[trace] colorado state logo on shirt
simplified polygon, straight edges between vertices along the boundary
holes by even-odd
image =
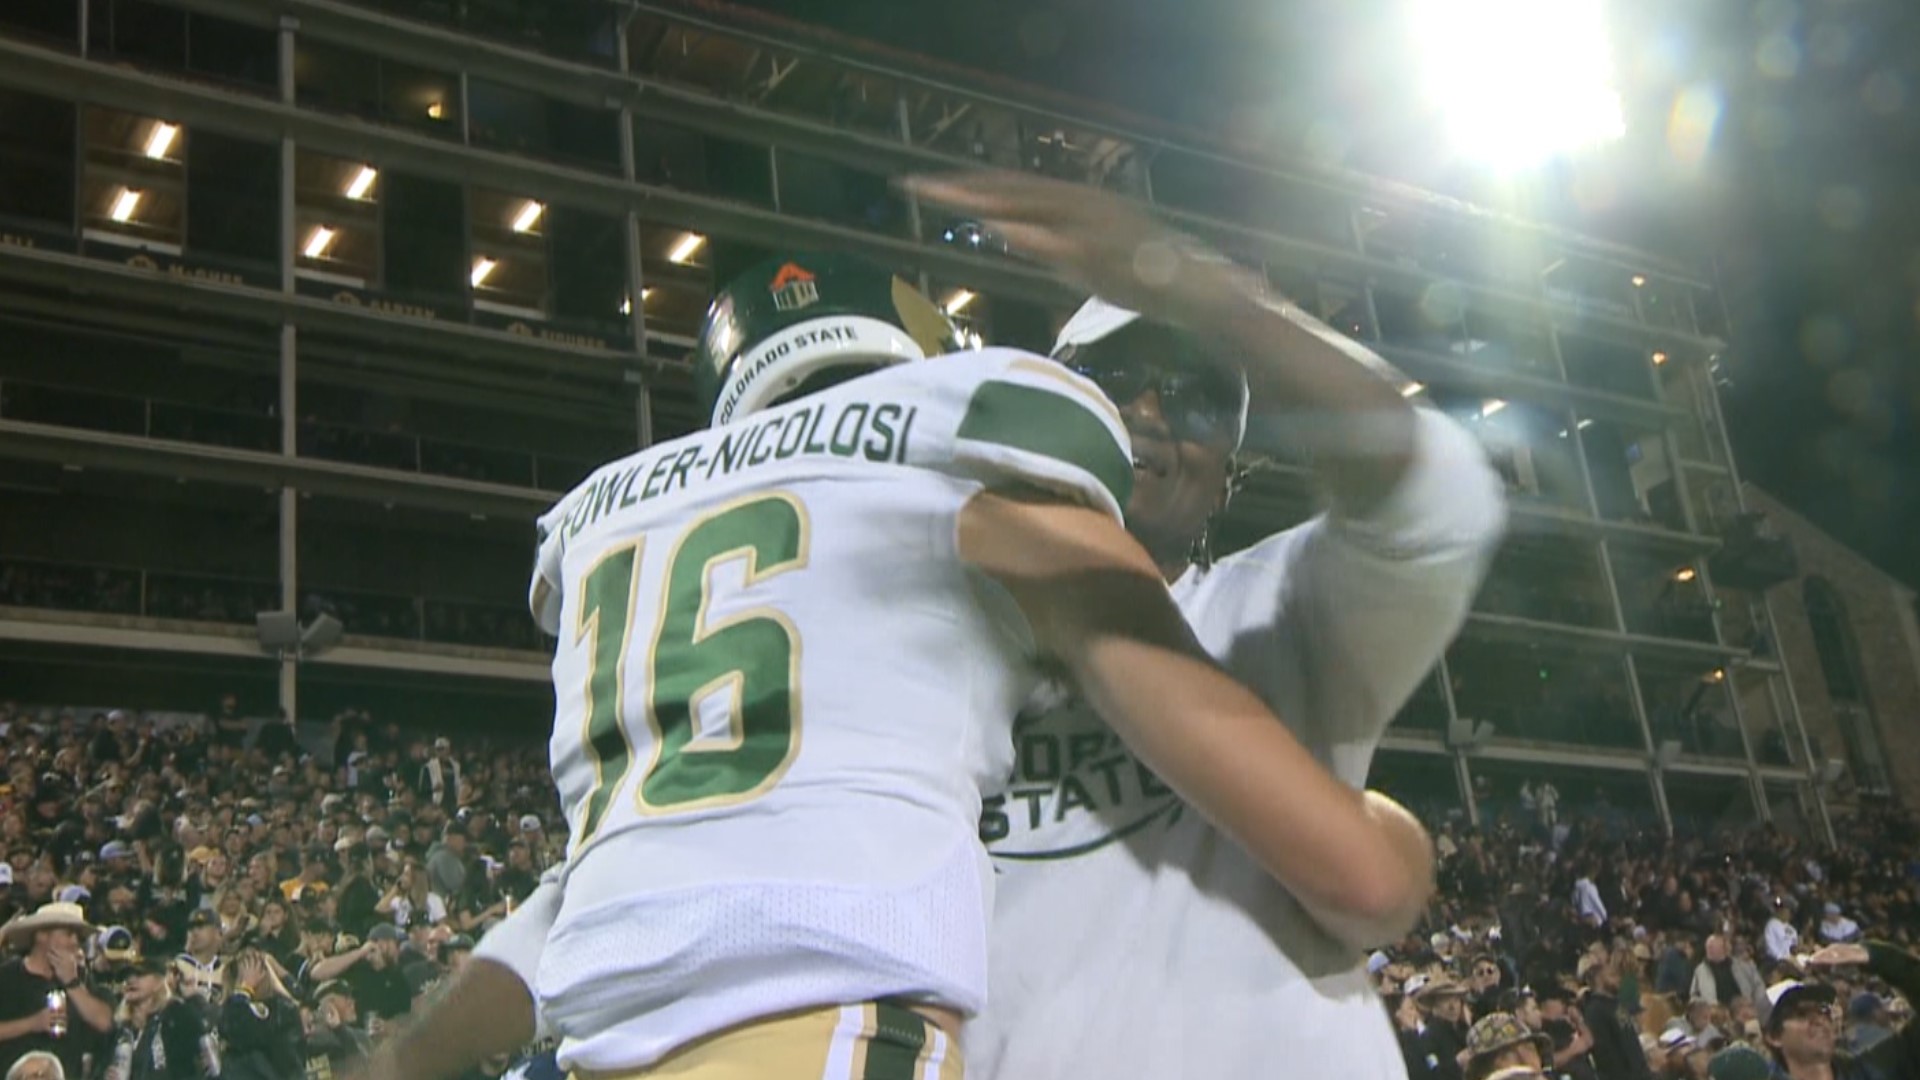
[[[1173,792],[1127,751],[1120,739],[1088,708],[1056,686],[1045,687],[1014,726],[1015,770],[1007,790],[984,800],[979,835],[997,860],[1051,860],[1086,854],[1148,829],[1168,826],[1180,816],[1182,805]]]

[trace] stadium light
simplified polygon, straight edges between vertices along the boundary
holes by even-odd
[[[470,277],[471,287],[480,288],[498,265],[496,260],[486,257],[480,257],[474,263]]]
[[[318,226],[314,230],[303,250],[304,257],[317,260],[323,258],[337,234],[334,229],[324,226]]]
[[[668,256],[669,262],[677,265],[684,264],[696,253],[705,242],[705,237],[696,233],[688,233],[677,243]]]
[[[363,165],[349,184],[345,193],[347,198],[353,200],[360,200],[365,199],[377,179],[378,171],[369,165]]]
[[[428,105],[427,110],[427,114],[430,119],[439,120],[443,119],[445,115],[444,103],[436,101]]]
[[[630,297],[623,297],[620,307],[620,314],[629,316],[632,312],[632,301]],[[639,295],[643,306],[655,289],[651,287],[644,287]]]
[[[1623,106],[1614,85],[1602,0],[1413,0],[1415,40],[1420,41],[1426,94],[1443,112],[1452,141],[1459,152],[1502,169],[1522,169],[1570,152],[1614,140],[1624,134]]]
[[[1656,366],[1660,366],[1667,362],[1669,356],[1663,351],[1654,351],[1651,356],[1652,363]]]
[[[511,226],[513,233],[528,233],[539,220],[544,210],[543,204],[529,199],[523,206],[513,221]]]
[[[157,120],[144,147],[144,155],[150,159],[164,160],[176,141],[179,133],[178,126]]]
[[[108,214],[112,220],[119,223],[126,223],[132,218],[142,198],[142,192],[129,188],[122,188]]]
[[[1696,571],[1691,567],[1684,567],[1675,572],[1675,580],[1682,583],[1692,582],[1696,576]]]
[[[967,307],[976,297],[975,293],[964,288],[958,290],[948,299],[943,309],[948,316],[954,316]]]

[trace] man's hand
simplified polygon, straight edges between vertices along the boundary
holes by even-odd
[[[1824,947],[1807,958],[1806,966],[1810,968],[1828,968],[1853,965],[1867,965],[1870,961],[1870,954],[1864,945],[1856,944],[1836,944]]]
[[[79,979],[81,964],[78,953],[65,950],[56,950],[48,954],[49,962],[57,982],[65,986],[75,983]]]
[[[1161,223],[1138,204],[1109,192],[1016,171],[983,171],[971,173],[915,176],[905,183],[909,193],[973,217],[1008,243],[1011,250],[1047,264],[1066,282],[1149,317],[1201,330],[1211,305],[1233,289],[1262,291],[1265,284],[1192,238]]]

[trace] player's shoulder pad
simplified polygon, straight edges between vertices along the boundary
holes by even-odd
[[[994,348],[940,357],[907,366],[944,419],[950,437],[925,446],[924,452],[941,445],[946,460],[921,460],[919,464],[959,472],[992,487],[1016,486],[1038,487],[1104,511],[1119,521],[1130,494],[1133,477],[1131,445],[1118,409],[1091,382],[1052,361],[1021,350]]]

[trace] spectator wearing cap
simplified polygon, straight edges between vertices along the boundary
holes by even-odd
[[[1581,1004],[1581,1011],[1593,1042],[1591,1056],[1597,1080],[1651,1080],[1652,1072],[1635,1028],[1619,998],[1624,971],[1631,961],[1631,954],[1622,952],[1614,958],[1591,963],[1586,970],[1587,993]]]
[[[1839,1048],[1835,992],[1830,985],[1786,979],[1767,988],[1771,1006],[1763,1030],[1764,1046],[1773,1059],[1777,1076],[1796,1080],[1902,1080],[1920,1076],[1920,1025],[1909,1024],[1855,1056]],[[1920,998],[1920,959],[1885,943],[1830,945],[1808,959],[1809,971],[1863,965],[1869,974],[1881,978],[1909,1001]]]
[[[508,845],[505,865],[496,877],[496,885],[501,895],[509,899],[515,905],[523,904],[538,886],[540,876],[535,869],[532,847],[523,836],[515,839]]]
[[[311,893],[325,893],[330,887],[326,879],[329,855],[324,849],[310,849],[303,855],[301,872],[296,876],[280,882],[278,887],[285,900],[298,903]]]
[[[270,958],[258,949],[243,950],[227,968],[228,992],[219,1017],[219,1029],[226,1048],[222,1080],[288,1080],[304,1072],[301,1023],[298,1009]]]
[[[1482,1017],[1474,1023],[1468,1034],[1465,1050],[1467,1060],[1464,1070],[1464,1080],[1481,1080],[1503,1069],[1522,1066],[1538,1070],[1544,1067],[1550,1058],[1552,1043],[1545,1035],[1528,1029],[1513,1013],[1495,1012]]]
[[[351,989],[345,982],[336,980],[317,984],[311,999],[315,1020],[314,1028],[305,1036],[303,1051],[306,1076],[341,1076],[371,1054],[371,1040],[358,1021],[358,1008]]]
[[[127,927],[118,925],[105,927],[97,934],[93,971],[109,984],[116,985],[123,980],[127,967],[141,959],[137,940]]]
[[[67,1074],[80,1077],[84,1054],[112,1028],[112,1008],[88,985],[81,940],[94,932],[78,906],[54,902],[0,927],[0,937],[9,948],[26,948],[26,955],[0,965],[0,1073],[8,1069],[23,1056],[34,1051],[48,1051],[60,1059]],[[48,996],[57,990],[65,995],[64,1017],[48,1008]],[[52,1031],[64,1023],[65,1033],[57,1037]]]
[[[461,896],[465,890],[471,873],[467,855],[467,834],[455,823],[449,823],[443,831],[442,840],[428,850],[425,865],[431,890],[450,900]]]
[[[450,740],[442,736],[434,741],[432,756],[421,766],[415,788],[419,795],[435,805],[451,810],[457,802],[461,777],[459,763],[453,759]]]
[[[1854,996],[1848,1006],[1849,1030],[1846,1039],[1846,1049],[1856,1055],[1864,1053],[1894,1033],[1890,1010],[1886,1001],[1873,992],[1863,991]]]
[[[1448,976],[1414,975],[1405,986],[1404,992],[1416,1005],[1419,1016],[1418,1025],[1411,1038],[1403,1038],[1402,1047],[1409,1074],[1415,1080],[1462,1080],[1462,1052],[1465,1048],[1468,1029],[1466,1018],[1466,988]]]
[[[216,1016],[225,993],[224,956],[220,953],[226,937],[219,914],[202,909],[192,913],[187,920],[186,949],[173,959],[179,995],[184,999],[200,1004],[207,1019]]]
[[[411,1003],[411,991],[400,969],[399,954],[406,935],[391,923],[383,923],[373,927],[364,943],[312,965],[306,978],[316,984],[338,979],[344,981],[351,990],[359,1013],[372,1017],[392,1018],[406,1014]]]
[[[1845,916],[1839,904],[1829,902],[1824,905],[1823,917],[1817,932],[1819,938],[1823,943],[1830,944],[1854,943],[1860,940],[1862,932],[1858,924],[1852,919]]]
[[[544,826],[541,819],[538,815],[529,813],[521,816],[518,821],[518,830],[520,835],[527,840],[529,844],[536,845],[545,843],[545,835]]]
[[[177,997],[172,986],[173,967],[159,958],[146,958],[135,964],[124,990],[123,1000],[129,1020],[121,1036],[122,1044],[131,1043],[129,1080],[209,1080],[220,1075],[220,1059],[200,1005]]]
[[[441,959],[449,975],[458,973],[470,961],[475,945],[474,939],[466,934],[455,934],[447,939],[443,944],[440,951]]]
[[[1697,1044],[1681,1023],[1676,1022],[1667,1026],[1654,1040],[1654,1051],[1649,1056],[1650,1067],[1656,1076],[1680,1077],[1684,1075],[1686,1059]]]

